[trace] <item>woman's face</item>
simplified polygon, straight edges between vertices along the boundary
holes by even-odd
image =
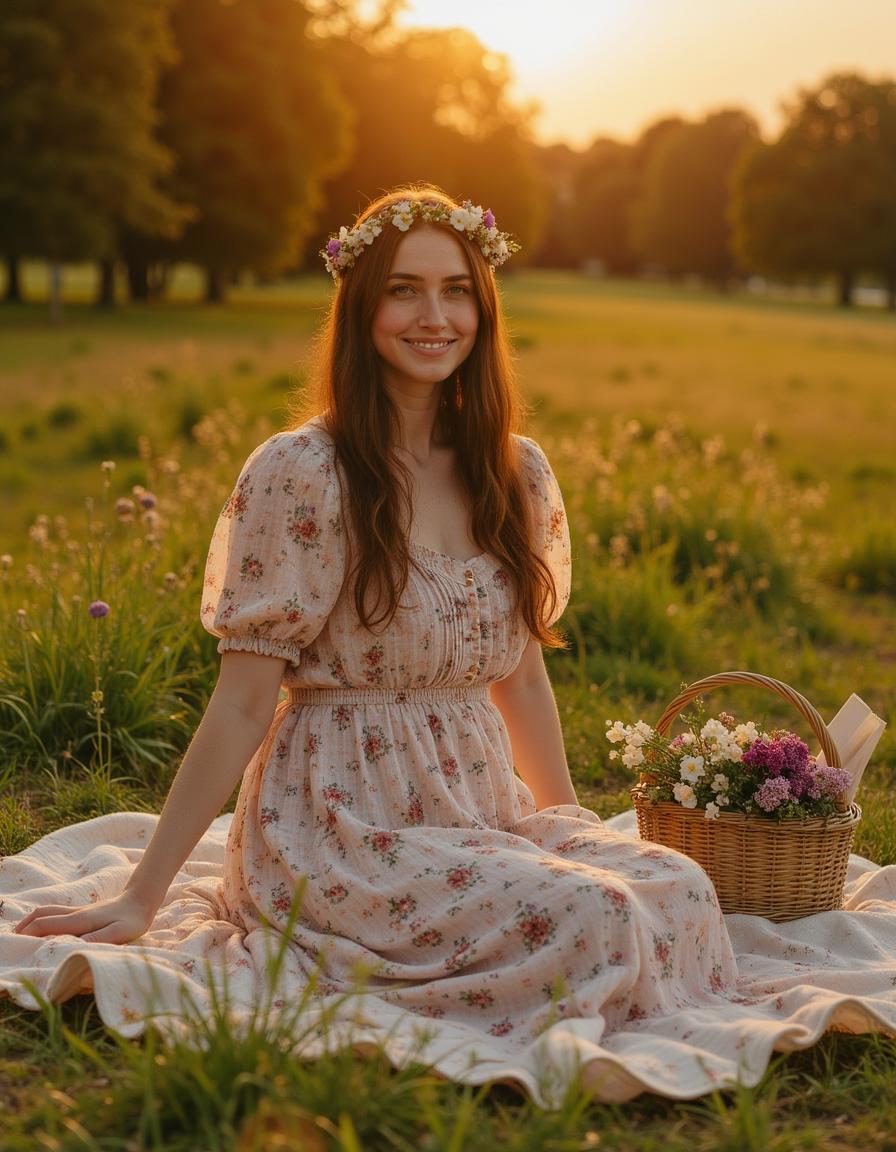
[[[461,245],[442,227],[420,224],[410,229],[398,245],[383,296],[376,310],[372,325],[372,341],[383,364],[385,385],[405,392],[430,391],[453,374],[471,352],[478,328],[479,312],[469,265]]]

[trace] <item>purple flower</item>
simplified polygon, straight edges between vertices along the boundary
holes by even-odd
[[[157,502],[156,498],[152,493],[144,492],[139,498],[139,502],[144,509],[151,509],[155,507]]]
[[[483,223],[486,228],[491,230],[495,225],[495,218],[492,210],[487,208],[483,216]]]
[[[849,773],[842,769],[837,769],[824,764],[816,769],[813,782],[818,791],[818,796],[834,798],[846,791],[851,781]]]
[[[341,247],[341,243],[337,238],[332,238],[327,242],[326,249],[327,253],[331,258],[336,256],[340,251]]]
[[[766,812],[773,812],[783,803],[791,798],[789,782],[784,778],[779,776],[767,779],[757,790],[753,798],[758,805]]]
[[[90,603],[88,610],[89,615],[93,618],[102,618],[109,614],[110,608],[108,604],[101,600],[97,600]]]

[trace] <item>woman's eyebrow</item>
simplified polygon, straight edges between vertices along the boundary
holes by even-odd
[[[415,274],[408,274],[399,272],[389,274],[388,279],[397,279],[417,281],[421,281],[425,277]],[[466,273],[443,277],[443,282],[452,282],[472,279],[471,275]]]

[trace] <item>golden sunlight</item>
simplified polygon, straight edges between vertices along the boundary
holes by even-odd
[[[512,5],[485,3],[480,0],[415,0],[400,18],[400,23],[434,27],[466,27],[487,47],[508,56],[517,76],[550,70],[573,55],[584,39],[593,45],[605,35],[610,36],[615,26],[625,21],[624,6],[568,0],[518,0]]]

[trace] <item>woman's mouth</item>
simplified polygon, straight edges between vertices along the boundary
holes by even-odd
[[[417,340],[405,338],[404,342],[408,344],[413,349],[425,355],[437,355],[449,348],[455,341],[447,339],[439,340]]]

